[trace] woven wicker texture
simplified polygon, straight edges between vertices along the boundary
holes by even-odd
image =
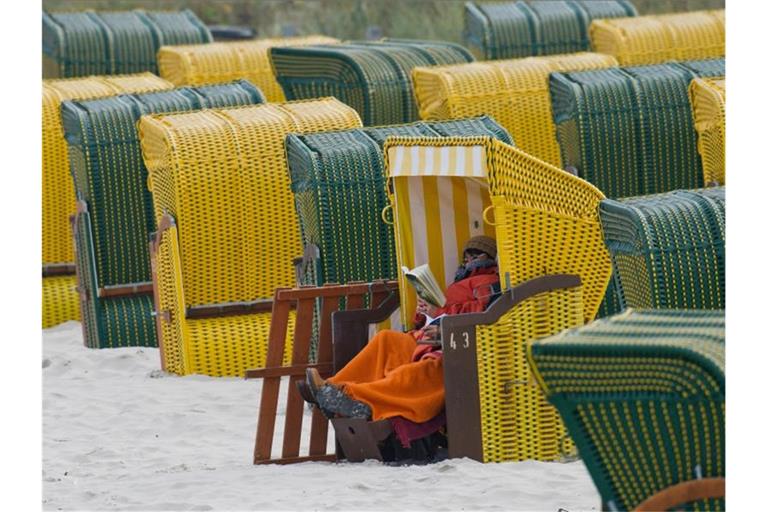
[[[696,149],[696,135],[688,93],[689,82],[701,72],[723,75],[725,66],[724,59],[712,62],[673,63],[647,66],[552,74],[549,78],[553,112],[564,165],[574,167],[580,176],[601,189],[607,197],[615,198],[658,193],[673,190],[703,187],[701,159]]]
[[[266,337],[257,334],[268,330],[270,314],[245,315],[241,320],[211,319],[186,319],[185,307],[269,299],[276,288],[293,285],[295,278],[291,260],[302,253],[299,229],[291,194],[283,139],[289,133],[347,129],[362,126],[355,111],[332,98],[320,100],[142,117],[139,128],[145,163],[150,172],[150,185],[157,219],[166,213],[173,216],[179,228],[170,238],[179,246],[173,251],[161,247],[158,262],[158,282],[167,284],[159,290],[167,302],[163,309],[172,312],[170,322],[163,322],[162,333],[164,352],[199,351],[198,355],[188,352],[184,365],[185,371],[213,375],[241,375],[245,369],[263,365]],[[276,251],[285,257],[275,257]]]
[[[80,313],[78,307],[78,299],[75,289],[77,285],[75,276],[71,275],[57,276],[43,278],[42,283],[42,327],[47,328],[69,320],[80,320]]]
[[[589,36],[595,51],[615,56],[622,66],[628,66],[661,63],[673,60],[689,60],[725,57],[725,18],[724,10],[717,11],[702,11],[618,19],[602,19],[593,21],[589,28]]]
[[[416,121],[418,116],[410,74],[413,67],[469,62],[473,60],[471,54],[461,46],[450,43],[430,41],[387,40],[379,42],[351,42],[338,45],[321,45],[298,48],[271,48],[271,59],[278,81],[288,99],[305,99],[323,96],[333,96],[357,110],[366,126],[397,124]]]
[[[542,275],[564,273],[581,274],[584,286],[540,294],[519,304],[493,325],[476,327],[484,461],[536,459],[547,460],[558,459],[570,444],[555,409],[545,401],[539,389],[532,385],[532,377],[525,355],[526,342],[577,325],[594,316],[604,292],[610,272],[610,260],[604,246],[596,211],[602,195],[591,185],[488,136],[454,137],[388,137],[385,148],[388,176],[392,182],[395,237],[399,265],[411,267],[427,262],[441,285],[449,284],[463,244],[470,236],[483,233],[497,238],[502,286],[507,288]],[[415,302],[412,288],[399,273],[403,322],[411,317]],[[494,202],[495,226],[484,221],[484,211]],[[594,296],[588,309],[584,295],[587,288]],[[513,214],[521,210],[523,223]]]
[[[697,147],[702,159],[703,180],[705,185],[714,184],[725,185],[725,77],[706,79],[695,78],[690,84],[689,91],[694,118],[694,125],[698,135]]]
[[[509,135],[489,117],[458,121],[410,124],[301,135],[289,135],[286,139],[286,148],[292,188],[304,244],[314,244],[321,250],[312,277],[306,284],[322,285],[330,282],[344,284],[354,280],[368,282],[378,279],[395,279],[397,273],[393,228],[382,219],[382,210],[389,204],[382,147],[388,136],[490,135],[510,143]]]
[[[421,119],[453,119],[486,114],[491,116],[510,133],[518,148],[559,167],[561,162],[560,151],[555,133],[548,81],[550,73],[556,71],[575,71],[597,69],[618,66],[614,57],[591,53],[570,54],[501,61],[473,63],[413,69],[414,86]]]
[[[303,37],[280,38],[230,42],[220,42],[204,45],[163,46],[159,51],[157,56],[160,75],[177,86],[190,85],[199,85],[228,82],[239,79],[246,79],[260,88],[270,102],[284,101],[285,97],[276,79],[269,60],[269,48],[276,46],[299,46],[338,43],[336,39],[323,36],[307,36]]]
[[[606,200],[600,205],[600,214],[605,235],[605,243],[611,253],[616,273],[627,307],[645,308],[698,309],[720,309],[725,307],[725,189],[720,187],[690,191],[680,191],[625,199],[620,201]]]
[[[148,12],[134,9],[134,11],[100,12],[89,11],[68,13],[43,13],[43,77],[48,78],[60,78],[77,77],[93,74],[110,74],[133,73],[145,71],[157,72],[156,53],[161,45],[209,43],[213,40],[206,26],[189,9],[178,12]]]
[[[69,216],[75,213],[75,196],[67,151],[67,145],[63,135],[60,107],[63,101],[110,96],[121,93],[155,91],[173,88],[171,84],[150,73],[132,75],[54,80],[43,81],[42,105],[42,264],[74,263],[74,251]],[[61,308],[55,303],[62,299],[62,292],[49,293],[58,286],[43,284],[43,302],[49,310],[72,311],[71,307]],[[70,296],[66,298],[66,304],[78,302],[73,290],[69,290]],[[62,320],[79,320],[78,314]],[[44,320],[44,326],[52,326]]]
[[[674,484],[696,479],[725,476],[725,320],[723,311],[628,310],[624,313],[532,343],[530,359],[548,400],[557,407],[608,510],[632,510],[648,497]],[[694,502],[685,506],[684,510],[725,510],[723,499]]]
[[[464,38],[469,48],[481,59],[504,59],[590,50],[588,31],[592,19],[637,16],[637,11],[631,2],[623,0],[587,1],[576,0],[572,1],[527,1],[484,3],[466,2],[464,14]]]
[[[142,159],[137,123],[142,114],[185,111],[262,103],[264,99],[260,91],[248,82],[239,83],[113,97],[86,101],[67,101],[62,106],[62,121],[76,187],[76,196],[87,204],[91,233],[89,237],[80,236],[86,227],[79,228],[76,238],[77,250],[85,255],[82,261],[94,270],[79,269],[80,274],[89,270],[94,276],[93,289],[89,290],[94,304],[94,318],[98,321],[111,307],[104,303],[116,300],[97,297],[98,288],[107,286],[143,284],[151,281],[147,241],[155,226],[151,196],[146,187],[148,174]],[[134,335],[127,320],[125,331],[112,330],[118,338],[109,336],[101,329],[95,328],[96,339],[85,341],[89,347],[116,347],[137,344],[155,346],[154,328],[144,340]],[[146,322],[151,325],[151,301],[140,301],[133,310],[112,308],[119,321],[121,311],[140,316],[142,306]]]

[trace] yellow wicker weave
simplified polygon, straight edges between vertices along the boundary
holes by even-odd
[[[714,184],[725,185],[725,77],[704,79],[698,77],[690,83],[689,92],[694,118],[694,123],[698,136],[697,148],[702,158],[703,173],[705,185]]]
[[[618,66],[617,60],[610,56],[587,52],[571,54],[508,60],[490,61],[444,66],[414,68],[413,75],[416,96],[422,119],[453,119],[486,114],[491,116],[509,132],[518,147],[554,165],[561,165],[560,149],[557,142],[549,92],[549,74],[554,71],[578,71]]]
[[[60,106],[62,101],[103,97],[124,93],[137,93],[171,89],[173,85],[150,73],[132,75],[122,75],[50,80],[43,80],[42,110],[42,264],[74,264],[74,246],[68,217],[75,213],[75,193],[71,176],[66,142],[64,138],[61,123]],[[48,293],[57,286],[43,284],[43,301],[56,300],[77,301],[73,291],[65,300],[63,292]],[[44,305],[44,310],[71,311],[75,309],[54,304]],[[64,319],[79,319],[79,313]]]
[[[42,327],[47,328],[69,320],[80,320],[78,295],[75,290],[77,285],[76,278],[74,275],[66,275],[43,278],[42,285]]]
[[[271,298],[276,288],[294,285],[292,258],[302,253],[298,224],[293,204],[283,143],[288,132],[313,132],[361,127],[360,118],[354,110],[332,98],[317,100],[172,114],[145,115],[138,124],[158,224],[164,214],[171,214],[178,226],[164,232],[156,263],[160,310],[170,312],[162,320],[160,332],[166,369],[177,373],[197,373],[217,376],[242,375],[245,369],[263,366],[270,315],[266,313],[199,319],[187,319],[186,307],[248,302]]]
[[[509,288],[536,277],[552,274],[579,274],[583,286],[539,294],[514,307],[493,325],[476,327],[477,352],[484,461],[557,459],[572,446],[557,412],[545,399],[535,384],[526,357],[526,343],[594,318],[610,278],[610,258],[603,243],[597,208],[603,195],[592,185],[507,144],[488,137],[389,137],[385,146],[388,176],[392,183],[393,213],[398,264],[410,267],[428,263],[440,285],[449,285],[464,243],[471,236],[483,233],[494,236],[497,240],[502,288]],[[399,273],[403,322],[411,318],[415,305],[412,288]],[[492,204],[496,220],[487,218]]]
[[[723,9],[717,11],[700,11],[652,16],[593,20],[589,30],[592,47],[595,51],[615,56],[622,66],[642,65],[660,63],[672,60],[695,60],[725,56],[725,14]]]
[[[269,48],[276,46],[300,46],[338,43],[338,39],[322,36],[307,36],[301,37],[267,39],[248,41],[222,42],[200,45],[162,46],[158,53],[159,74],[177,86],[188,85],[201,85],[227,82],[245,78],[260,88],[269,102],[278,102],[285,101],[285,96],[275,77],[269,58]]]

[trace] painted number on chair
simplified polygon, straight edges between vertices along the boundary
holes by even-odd
[[[455,332],[451,332],[449,342],[449,346],[452,350],[456,350],[459,348],[465,349],[470,347],[469,338],[469,332],[465,331],[459,332],[459,340],[456,339]]]

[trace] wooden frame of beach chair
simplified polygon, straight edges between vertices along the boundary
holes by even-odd
[[[319,44],[337,44],[337,39],[319,35],[309,36],[262,39],[239,41],[216,42],[204,45],[166,45],[160,48],[157,55],[159,75],[178,86],[189,85],[202,85],[228,82],[240,79],[246,79],[261,89],[269,102],[285,102],[285,96],[275,77],[269,58],[269,49],[275,46],[301,46]]]
[[[217,376],[242,376],[246,369],[264,366],[270,322],[271,299],[275,289],[294,285],[293,257],[301,253],[301,241],[290,189],[284,146],[286,133],[345,129],[362,126],[356,112],[333,97],[310,101],[207,110],[197,112],[143,116],[138,127],[158,225],[152,249],[158,335],[165,370],[180,374],[196,373]]]
[[[725,77],[716,77],[712,78],[697,78],[691,81],[689,88],[689,93],[694,119],[694,125],[698,135],[697,147],[702,159],[703,182],[707,186],[725,185]]]
[[[531,343],[528,355],[536,378],[549,399],[559,410],[602,499],[604,510],[669,510],[682,505],[695,510],[723,510],[725,506],[725,320],[724,311],[672,309],[628,310],[623,313]]]
[[[247,379],[263,378],[253,459],[254,464],[275,463],[285,464],[315,460],[336,460],[338,451],[329,452],[327,444],[328,420],[317,410],[313,410],[308,455],[300,455],[304,402],[296,386],[297,382],[304,379],[306,368],[315,367],[324,377],[333,374],[336,348],[332,343],[332,320],[343,307],[347,312],[383,320],[389,317],[398,306],[396,281],[377,281],[370,283],[330,284],[318,287],[308,286],[286,289],[277,289],[271,302],[271,317],[266,362],[263,368],[246,370],[245,375]],[[281,454],[278,458],[271,456],[282,377],[289,377],[285,406],[286,412],[283,427],[283,444]],[[315,315],[319,320],[317,356],[313,361],[310,356],[310,343]],[[290,311],[295,309],[295,322],[291,328]],[[367,303],[369,309],[361,309]],[[290,328],[293,336],[287,336]]]
[[[125,93],[139,93],[171,89],[173,85],[150,73],[130,75],[96,76],[81,78],[50,80],[43,80],[42,109],[42,320],[42,327],[46,328],[67,320],[80,320],[80,314],[74,265],[75,257],[70,216],[76,213],[76,196],[70,166],[68,150],[62,127],[61,106],[63,101],[99,98]]]
[[[453,448],[452,456],[471,456],[483,461],[535,459],[548,460],[558,458],[568,445],[560,418],[534,385],[524,356],[526,342],[593,319],[610,278],[610,259],[604,246],[597,208],[604,195],[588,183],[507,144],[488,137],[390,137],[384,147],[391,184],[398,264],[410,268],[427,262],[441,285],[449,284],[449,274],[458,264],[463,244],[471,235],[484,233],[497,239],[502,287],[507,291],[536,278],[569,274],[581,280],[581,287],[574,281],[561,281],[563,287],[551,287],[519,303],[512,295],[493,309],[472,317],[472,321],[488,321],[491,325],[474,325],[480,428],[473,427],[472,439]],[[458,316],[445,318],[441,328],[444,345],[445,372],[461,372],[467,356],[453,360],[452,342],[468,350],[473,332]],[[402,323],[408,326],[415,307],[415,292],[399,274]],[[495,226],[486,221],[491,208],[495,213]],[[457,412],[447,411],[449,421]],[[453,393],[446,383],[446,396]],[[463,377],[456,382],[466,383]]]

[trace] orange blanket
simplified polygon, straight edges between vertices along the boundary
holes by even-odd
[[[444,392],[442,359],[427,358],[411,363],[412,354],[417,345],[415,339],[410,334],[389,330],[384,330],[375,335],[362,350],[341,370],[334,377],[327,379],[330,383],[342,387],[349,396],[371,406],[373,421],[400,415],[416,423],[425,422],[436,416],[444,407]]]

